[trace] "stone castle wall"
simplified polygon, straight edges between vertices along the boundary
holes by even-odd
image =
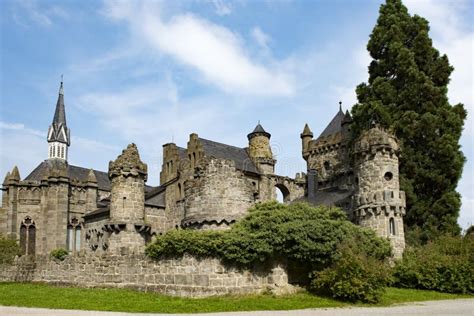
[[[235,168],[235,162],[228,160],[211,158],[201,164],[202,168],[194,178],[185,182],[186,201],[185,210],[184,225],[190,225],[201,224],[204,222],[215,222],[219,224],[224,220],[228,222],[240,219],[255,202],[255,198],[254,194],[257,194],[257,189],[248,178]]]
[[[71,285],[83,287],[102,287],[131,288],[140,290],[157,292],[175,296],[202,297],[216,295],[258,293],[270,289],[279,294],[289,289],[287,273],[281,265],[275,265],[271,267],[255,267],[252,271],[239,269],[222,265],[218,259],[199,259],[189,256],[178,259],[168,259],[156,261],[142,255],[130,256],[109,255],[105,256],[94,256],[81,255],[77,256],[68,256],[63,262],[43,256],[37,257],[34,264],[24,258],[19,258],[14,265],[0,265],[0,281],[46,282],[54,284]]]

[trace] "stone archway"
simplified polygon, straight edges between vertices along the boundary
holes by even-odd
[[[282,203],[288,203],[291,201],[290,196],[290,192],[288,188],[282,183],[276,183],[275,186],[277,193],[276,191],[277,200]],[[281,193],[281,195],[277,194],[280,193]],[[280,198],[277,197],[281,196],[280,197]]]

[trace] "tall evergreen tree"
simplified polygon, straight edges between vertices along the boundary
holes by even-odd
[[[375,119],[383,126],[394,131],[401,143],[400,174],[401,188],[407,193],[407,211],[405,222],[408,230],[421,232],[421,239],[429,239],[440,233],[451,233],[458,234],[460,230],[457,220],[461,204],[460,196],[455,189],[461,176],[465,158],[460,149],[459,141],[467,113],[462,104],[450,105],[447,96],[449,77],[454,68],[450,65],[446,55],[441,55],[432,45],[432,41],[428,35],[429,29],[428,21],[417,15],[411,16],[400,0],[388,0],[380,9],[380,14],[367,46],[368,51],[373,59],[369,67],[369,83],[362,83],[356,89],[358,100],[352,111],[354,119],[354,131],[356,135],[369,126],[370,122]]]

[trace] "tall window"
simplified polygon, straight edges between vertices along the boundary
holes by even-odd
[[[76,253],[80,251],[81,243],[81,226],[77,218],[73,218],[70,222],[67,229],[67,245],[69,253]]]
[[[36,230],[35,224],[31,217],[27,216],[23,221],[20,226],[20,244],[21,254],[30,255],[35,255]]]
[[[396,235],[395,224],[394,218],[390,218],[389,221],[389,232],[391,236]]]

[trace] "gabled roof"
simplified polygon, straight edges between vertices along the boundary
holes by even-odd
[[[342,128],[342,123],[345,117],[345,115],[341,108],[331,121],[323,131],[318,138],[326,137],[332,135],[337,134],[335,133],[341,132]]]
[[[255,173],[259,173],[256,167],[251,159],[248,154],[246,149],[233,146],[209,140],[201,138],[199,138],[204,150],[205,154],[212,157],[230,160],[234,161],[237,169],[244,171]]]
[[[40,181],[49,174],[49,170],[53,170],[57,168],[56,164],[65,162],[60,162],[53,160],[45,160],[38,165],[24,180],[31,181]],[[67,175],[71,180],[74,179],[81,181],[87,181],[89,175],[90,169],[72,165],[67,165]],[[111,191],[111,185],[107,174],[108,173],[96,170],[93,170],[95,177],[96,177],[99,190],[107,191]]]

